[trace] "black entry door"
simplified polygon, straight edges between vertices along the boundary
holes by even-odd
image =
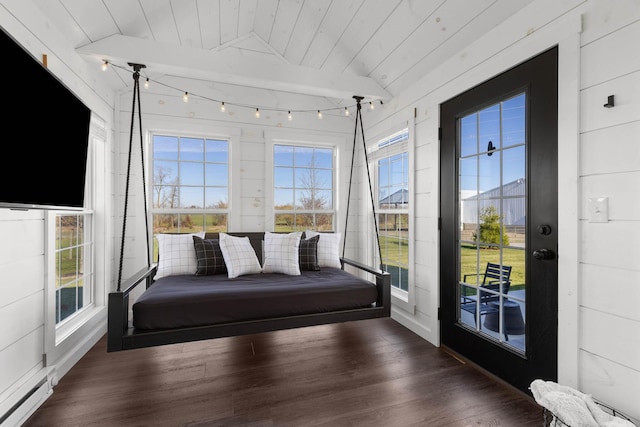
[[[441,142],[441,244],[440,320],[442,344],[525,392],[533,379],[557,380],[557,57],[557,48],[553,48],[443,103],[440,110]]]

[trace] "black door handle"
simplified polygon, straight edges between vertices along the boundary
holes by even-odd
[[[533,252],[533,257],[538,260],[550,260],[554,258],[554,254],[551,250],[545,249],[538,249]]]

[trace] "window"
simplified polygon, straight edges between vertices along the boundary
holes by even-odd
[[[92,241],[92,213],[55,212],[55,265],[54,269],[55,283],[55,322],[57,326],[93,302],[93,296]]]
[[[376,206],[382,266],[392,275],[392,286],[404,291],[408,291],[409,281],[409,163],[408,142],[408,130],[404,129],[378,142],[377,146],[373,147],[371,157],[375,163],[374,170],[376,175],[375,184]]]
[[[104,215],[96,216],[95,211],[105,212],[105,198],[93,196],[108,192],[109,174],[104,166],[108,155],[106,124],[100,117],[92,113],[89,137],[84,202],[83,209],[45,210],[45,269],[46,279],[44,333],[44,348],[48,363],[55,364],[59,355],[55,350],[61,345],[73,345],[85,339],[91,328],[92,320],[100,319],[104,314],[106,284],[109,280],[109,273],[96,276],[96,271],[104,271],[105,267],[106,229],[108,224],[102,219]]]
[[[274,230],[285,232],[290,231],[312,229],[320,231],[334,231],[334,149],[321,147],[284,145],[273,144],[274,221]]]
[[[226,231],[229,211],[229,140],[163,135],[152,135],[153,150],[152,201],[153,233],[212,231]]]

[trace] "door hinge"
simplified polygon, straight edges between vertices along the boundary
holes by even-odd
[[[442,139],[442,129],[440,126],[438,129],[438,140],[441,141]]]
[[[439,217],[438,218],[437,226],[439,231],[441,230],[442,224],[442,219],[443,218]]]
[[[440,307],[438,307],[437,312],[437,320],[441,320],[441,311]]]

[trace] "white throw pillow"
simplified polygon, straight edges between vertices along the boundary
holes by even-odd
[[[305,230],[306,238],[310,238],[318,235],[320,236],[317,247],[318,263],[320,267],[328,267],[341,268],[340,255],[339,250],[341,234],[340,232],[332,233],[317,232],[312,230]]]
[[[249,238],[247,236],[241,237],[229,235],[225,233],[219,233],[219,243],[228,273],[228,278],[233,278],[248,274],[261,273],[262,269],[259,262],[255,251],[251,245]]]
[[[279,273],[289,275],[300,275],[299,256],[299,249],[301,234],[300,232],[295,232],[284,234],[265,232],[264,243],[264,261],[262,271],[265,273]]]
[[[193,236],[204,238],[205,234],[203,231],[198,233],[184,234],[157,234],[158,248],[159,259],[155,279],[173,275],[191,274],[195,274],[197,267],[197,260],[193,242]]]

